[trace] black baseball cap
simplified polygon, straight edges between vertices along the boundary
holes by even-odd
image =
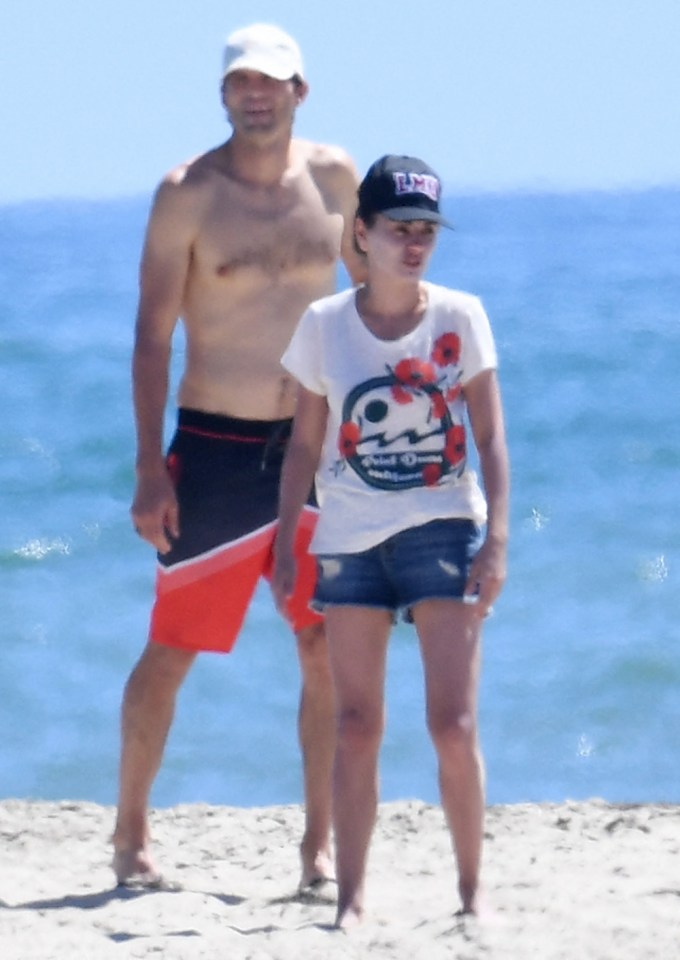
[[[385,155],[371,165],[358,190],[359,203],[358,216],[363,217],[380,213],[393,220],[403,221],[424,220],[452,228],[440,212],[441,182],[434,170],[422,160],[407,156]]]

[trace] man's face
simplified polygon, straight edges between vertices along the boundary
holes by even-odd
[[[288,132],[291,128],[296,107],[304,98],[306,91],[306,85],[296,83],[293,79],[282,81],[252,70],[236,70],[227,75],[223,88],[223,101],[235,132],[249,136],[268,136],[283,131]]]

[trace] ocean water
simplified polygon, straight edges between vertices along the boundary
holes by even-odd
[[[433,280],[480,293],[490,314],[498,343],[513,476],[509,581],[486,630],[480,713],[490,803],[606,797],[610,801],[680,801],[680,393],[680,190],[651,190],[625,193],[519,194],[451,197],[447,206],[457,230],[443,233],[429,275]],[[97,202],[36,202],[0,208],[0,394],[5,415],[0,434],[0,597],[2,653],[0,672],[0,796],[116,802],[119,696],[145,639],[155,559],[129,528],[133,449],[129,371],[138,261],[148,198]],[[300,765],[295,732],[299,679],[293,641],[261,587],[233,656],[200,658],[181,692],[177,716],[151,802],[159,806],[195,801],[249,806],[301,800]],[[381,760],[382,798],[437,800],[435,764],[423,720],[422,676],[413,629],[399,625],[391,640],[387,694],[388,722]],[[182,358],[179,337],[174,376]]]

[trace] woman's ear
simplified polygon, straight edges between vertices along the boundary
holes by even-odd
[[[367,228],[365,222],[358,216],[356,216],[354,222],[354,238],[357,249],[364,254],[366,253],[366,242]]]

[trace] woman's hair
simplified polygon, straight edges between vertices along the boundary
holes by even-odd
[[[374,226],[378,215],[375,211],[362,212],[361,204],[359,205],[355,214],[354,220],[355,224],[358,217],[363,221],[367,228],[370,229]],[[366,254],[359,246],[356,239],[356,234],[353,229],[352,240],[354,251],[365,258]]]

